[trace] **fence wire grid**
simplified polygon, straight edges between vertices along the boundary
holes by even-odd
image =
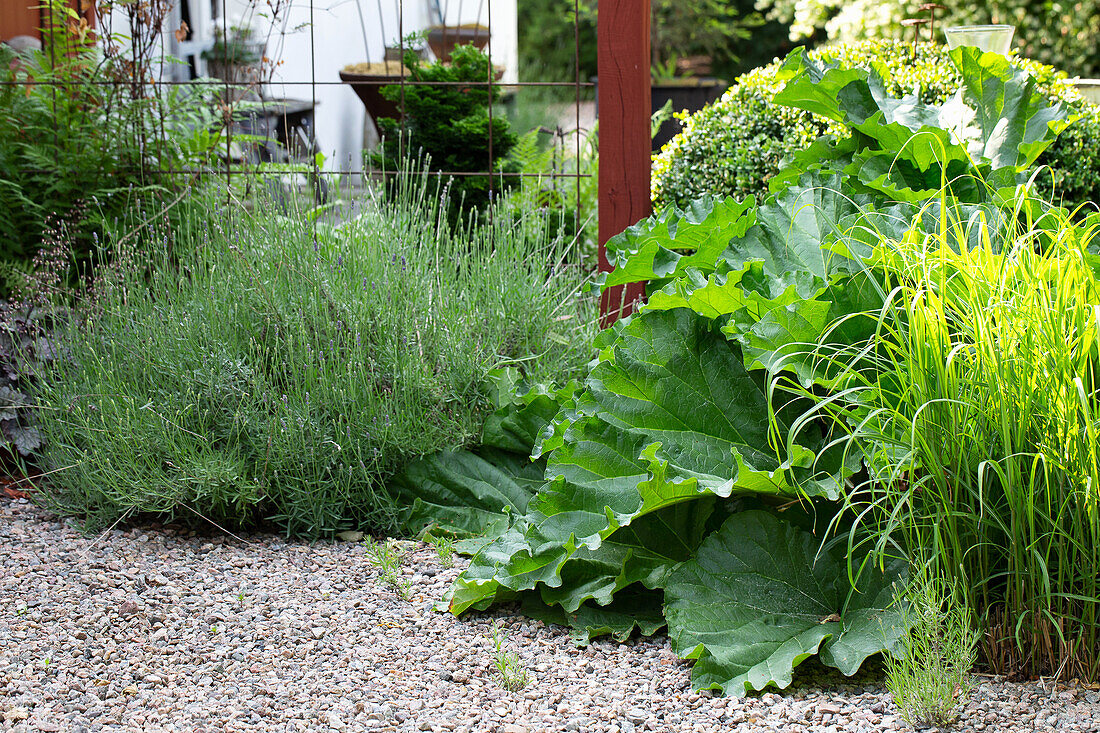
[[[369,145],[348,147],[349,139],[377,145],[377,113],[365,108],[363,130],[351,119],[334,120],[332,89],[352,100],[359,85],[377,94],[386,85],[400,89],[395,105],[398,122],[407,116],[406,95],[411,88],[456,86],[487,89],[488,151],[484,167],[464,171],[431,166],[423,172],[441,178],[487,176],[491,200],[504,179],[542,178],[556,191],[571,188],[578,222],[582,221],[582,179],[591,177],[578,166],[591,131],[582,125],[582,108],[592,83],[581,80],[581,36],[577,21],[579,1],[574,0],[572,81],[518,79],[517,29],[494,19],[494,8],[511,9],[506,22],[517,22],[513,0],[139,0],[7,0],[0,16],[0,40],[18,52],[40,47],[50,68],[17,68],[19,53],[1,84],[29,96],[36,87],[50,90],[57,119],[56,140],[77,135],[72,108],[85,99],[101,118],[125,110],[131,116],[118,132],[133,134],[132,146],[142,152],[133,162],[141,176],[171,177],[182,184],[202,176],[221,176],[230,188],[238,178],[271,177],[278,166],[309,177],[318,204],[327,196],[321,182],[331,178],[368,182],[388,174],[370,167]],[[538,130],[554,146],[553,167],[543,172],[501,170],[501,158],[494,148],[494,117],[507,116],[506,107],[525,88],[571,90],[572,110],[558,102],[555,126]],[[430,54],[411,45],[429,30],[442,38],[442,48],[460,43],[472,34],[490,60],[484,81],[445,82],[413,79],[408,72],[352,75],[350,80],[331,73],[334,63],[400,67],[407,50],[417,51],[426,64],[450,52]],[[363,49],[351,49],[319,31],[318,17],[323,13],[331,28],[333,19],[359,26]],[[181,130],[210,146],[201,165],[173,147]],[[95,66],[77,62],[82,50],[97,49]],[[328,154],[340,146],[324,135],[338,130],[345,156]],[[294,100],[275,96],[282,87],[293,91]],[[513,65],[510,69],[496,62],[505,58]]]

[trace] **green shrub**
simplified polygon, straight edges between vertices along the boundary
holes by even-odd
[[[536,379],[568,374],[589,359],[586,330],[593,321],[587,301],[576,297],[583,279],[561,246],[543,237],[548,228],[535,213],[525,218],[503,212],[491,223],[454,230],[440,225],[447,202],[431,183],[406,184],[392,202],[365,202],[362,214],[337,226],[280,216],[270,204],[253,211],[217,210],[209,220],[196,219],[176,235],[198,243],[175,262],[123,252],[101,274],[93,296],[58,334],[67,358],[46,376],[37,392],[46,470],[53,472],[41,495],[46,503],[98,526],[139,512],[169,515],[185,521],[240,525],[268,518],[289,534],[317,537],[348,529],[392,530],[393,506],[385,480],[411,459],[474,439],[490,406],[488,371],[500,365],[515,365]]]
[[[718,102],[684,119],[684,130],[654,158],[652,193],[656,206],[675,204],[682,207],[703,195],[746,197],[767,195],[769,179],[778,172],[784,159],[812,143],[821,133],[848,134],[843,127],[811,113],[778,105],[772,100],[783,84],[777,80],[778,62],[742,75]],[[1012,64],[1033,73],[1039,87],[1050,100],[1064,100],[1083,116],[1044,153],[1038,164],[1050,166],[1050,174],[1043,177],[1070,208],[1084,202],[1100,202],[1100,109],[1081,100],[1079,95],[1063,83],[1065,76],[1052,68],[1026,59],[1014,58]],[[889,91],[894,94],[909,93],[918,85],[924,102],[942,102],[959,88],[960,76],[943,46],[927,43],[915,45],[895,42],[873,41],[823,48],[808,52],[811,58],[866,69],[875,61],[883,65]]]
[[[404,108],[405,117],[400,121],[385,117],[378,121],[384,139],[371,157],[373,164],[389,172],[398,172],[409,166],[408,161],[426,157],[434,170],[449,173],[484,173],[488,175],[459,175],[451,181],[452,221],[464,209],[482,211],[489,204],[491,189],[498,194],[512,185],[513,181],[500,176],[489,176],[505,169],[509,153],[518,141],[500,103],[501,87],[486,85],[492,72],[489,57],[470,45],[455,48],[448,63],[422,64],[415,52],[407,50],[404,61],[409,70],[408,81],[428,84],[390,85],[382,88],[382,96]]]

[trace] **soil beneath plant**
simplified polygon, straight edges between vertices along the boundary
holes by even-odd
[[[433,609],[464,563],[445,568],[431,547],[404,541],[401,573],[412,591],[405,600],[383,581],[363,542],[301,543],[262,533],[238,537],[154,526],[118,527],[91,537],[20,498],[0,500],[0,731],[448,731],[512,733],[598,731],[606,733],[727,731],[827,733],[909,730],[882,685],[882,671],[872,666],[850,679],[810,661],[802,664],[791,688],[740,698],[723,698],[690,690],[690,663],[677,659],[664,635],[620,643],[602,640],[583,648],[575,646],[564,629],[523,618],[507,607],[458,619]],[[975,691],[961,710],[957,731],[1100,731],[1100,691],[1080,685],[1016,683],[978,677]],[[506,690],[496,669],[491,629],[498,622],[504,631],[503,651],[515,653],[530,679],[524,689]]]
[[[369,63],[365,62],[352,64],[346,66],[341,70],[346,73],[367,75],[374,76],[402,76],[408,74],[408,69],[402,63],[395,61]]]

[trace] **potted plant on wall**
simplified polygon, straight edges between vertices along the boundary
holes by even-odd
[[[490,35],[488,27],[475,23],[469,23],[455,26],[441,25],[430,26],[426,31],[426,40],[436,58],[445,63],[450,62],[452,53],[456,46],[463,45],[472,45],[479,51],[483,50],[488,42]]]
[[[262,79],[265,40],[255,38],[255,31],[251,26],[235,23],[227,28],[219,26],[215,28],[215,39],[212,47],[202,52],[201,57],[206,61],[209,76],[224,80],[231,86],[230,97],[234,100],[239,100],[255,89]]]

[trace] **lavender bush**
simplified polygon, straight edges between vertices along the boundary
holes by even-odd
[[[489,407],[488,371],[511,364],[538,381],[570,375],[588,360],[593,319],[590,302],[579,294],[584,279],[567,243],[547,241],[538,212],[503,212],[486,223],[452,229],[446,225],[447,198],[430,183],[411,175],[395,201],[367,201],[358,216],[338,224],[309,215],[283,216],[272,206],[222,210],[170,232],[181,257],[139,261],[116,253],[90,298],[60,335],[68,355],[38,389],[45,469],[56,471],[39,496],[56,509],[85,518],[92,527],[147,512],[190,522],[241,525],[268,519],[289,534],[319,538],[347,529],[390,530],[395,508],[385,481],[411,459],[474,440]],[[168,234],[152,228],[142,235],[158,239]]]

